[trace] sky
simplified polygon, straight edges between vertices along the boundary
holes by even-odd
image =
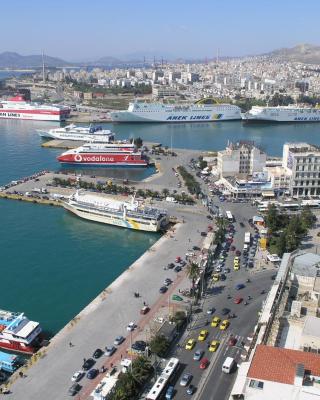
[[[211,58],[216,57],[218,47],[221,56],[239,56],[263,53],[284,47],[292,47],[297,44],[306,43],[320,45],[320,0],[170,0],[52,0],[12,0],[1,2],[0,52],[13,51],[24,55],[39,54],[43,48],[47,55],[63,58],[68,61],[84,61],[95,60],[105,56],[123,57],[134,53],[145,54],[149,57],[154,54],[158,57]]]

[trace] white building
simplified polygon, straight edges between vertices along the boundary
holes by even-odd
[[[234,144],[230,143],[225,150],[218,152],[217,163],[217,168],[219,173],[221,177],[243,175],[251,175],[256,172],[262,172],[266,164],[266,154],[258,148],[253,145],[253,143],[245,142],[241,142]]]
[[[230,399],[270,400],[270,399],[285,400],[293,399],[298,400],[315,400],[319,398],[320,394],[320,355],[301,351],[281,348],[263,345],[258,345],[251,363],[242,363],[239,373],[244,372],[241,378],[238,376],[236,384],[232,390]]]
[[[291,196],[299,197],[312,196],[320,196],[320,148],[316,146],[305,143],[286,143],[283,148],[283,167],[287,169],[291,174],[290,192]]]
[[[287,189],[290,187],[291,179],[291,173],[286,168],[279,166],[275,166],[277,167],[271,167],[264,169],[267,171],[268,175],[268,179],[270,182],[272,190],[273,189]]]

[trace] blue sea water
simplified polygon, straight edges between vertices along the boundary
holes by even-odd
[[[26,312],[29,317],[40,322],[46,330],[55,333],[60,329],[106,286],[111,282],[159,238],[159,235],[137,232],[81,220],[67,213],[63,209],[6,200],[0,200],[1,293],[0,308]],[[306,141],[320,145],[319,124],[259,125],[244,125],[240,122],[217,122],[219,123],[171,124],[106,124],[106,127],[116,132],[118,138],[141,137],[146,141],[159,142],[165,145],[181,148],[220,150],[225,147],[228,141],[253,140],[269,154],[279,156],[282,152],[282,144],[288,141]],[[41,140],[35,130],[58,125],[52,123],[8,120],[0,120],[0,185],[17,178],[29,175],[39,170],[60,168],[55,159],[61,150],[41,148]],[[125,171],[117,170],[120,178],[141,179],[146,172]]]

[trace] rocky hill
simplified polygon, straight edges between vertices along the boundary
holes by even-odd
[[[307,63],[316,64],[320,64],[320,46],[313,45],[309,44],[300,44],[291,48],[284,48],[273,51],[263,55],[273,58],[278,58],[284,61],[293,61]]]

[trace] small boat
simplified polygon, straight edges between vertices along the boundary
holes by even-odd
[[[42,137],[46,138],[67,140],[80,141],[91,142],[108,143],[114,140],[114,134],[109,130],[102,129],[102,126],[96,126],[82,127],[71,124],[66,126],[47,130],[37,130],[38,134]]]

